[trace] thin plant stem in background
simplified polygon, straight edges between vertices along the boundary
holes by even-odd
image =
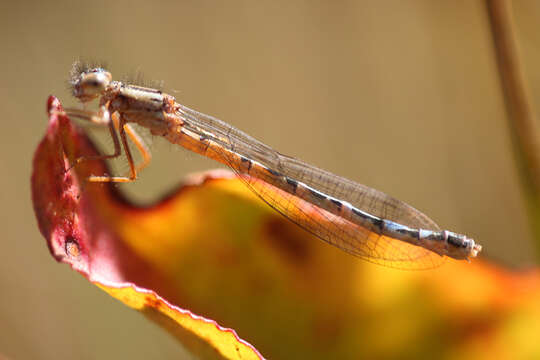
[[[487,4],[502,86],[504,93],[510,128],[519,168],[526,196],[530,221],[537,248],[537,257],[540,258],[540,129],[530,97],[529,91],[526,82],[520,55],[512,13],[511,1],[505,0],[487,0]]]

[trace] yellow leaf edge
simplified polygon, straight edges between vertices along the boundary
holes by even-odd
[[[255,347],[239,337],[235,330],[221,326],[215,321],[195,314],[172,304],[151,290],[145,289],[129,283],[123,284],[97,282],[93,281],[95,285],[113,297],[130,307],[141,312],[145,316],[164,328],[191,351],[202,358],[225,359],[265,359]]]

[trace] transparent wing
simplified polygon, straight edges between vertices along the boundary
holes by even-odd
[[[301,227],[328,243],[348,253],[370,262],[390,267],[409,270],[431,269],[439,266],[445,261],[444,257],[421,247],[415,246],[405,242],[388,237],[379,235],[309,203],[259,179],[237,172],[232,164],[230,168],[235,171],[240,179],[257,195],[265,202],[280,213]],[[231,160],[224,158],[225,162]]]
[[[212,157],[220,159],[222,163],[227,164],[252,191],[273,208],[292,221],[311,233],[330,244],[346,252],[371,262],[400,269],[427,269],[436,267],[444,263],[444,258],[426,249],[385,236],[381,236],[331,213],[261,180],[238,172],[233,156],[210,149],[215,152]],[[263,164],[268,167],[331,196],[347,201],[355,206],[376,216],[392,220],[408,226],[435,230],[439,227],[425,215],[406,204],[383,193],[308,165],[298,160],[282,155],[265,145],[225,123],[185,107],[186,125],[193,131],[204,132],[205,136],[214,133],[213,140],[235,153]]]
[[[436,223],[424,214],[411,206],[380,191],[352,181],[288,156],[282,155],[270,147],[224,122],[214,117],[196,111],[181,105],[182,114],[194,128],[190,130],[195,131],[202,130],[210,134],[216,134],[219,138],[212,139],[230,150],[249,159],[254,160],[273,170],[278,171],[289,178],[294,179],[332,197],[346,201],[358,209],[383,219],[387,219],[410,227],[436,231],[441,229]]]

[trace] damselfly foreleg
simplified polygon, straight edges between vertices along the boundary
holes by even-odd
[[[123,146],[130,169],[129,176],[114,176],[104,175],[100,176],[92,175],[86,179],[91,182],[131,182],[137,180],[137,173],[149,164],[151,160],[151,154],[143,140],[133,127],[126,123],[126,122],[117,111],[109,115],[106,105],[97,113],[85,110],[77,109],[66,109],[66,114],[75,117],[100,125],[106,125],[109,129],[110,134],[113,141],[115,150],[113,154],[108,154],[78,157],[75,161],[72,167],[84,161],[93,160],[104,160],[118,158],[121,154],[121,149]],[[142,156],[142,162],[136,166],[127,140],[128,136]],[[120,136],[119,140],[118,132]]]

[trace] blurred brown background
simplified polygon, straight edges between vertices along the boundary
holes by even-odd
[[[221,1],[136,2],[128,1],[3,2],[0,6],[0,34],[2,43],[0,100],[3,111],[0,134],[1,206],[0,224],[4,232],[0,255],[0,353],[12,359],[178,358],[184,351],[169,335],[52,259],[36,225],[30,198],[31,157],[46,128],[45,102],[49,94],[57,95],[66,107],[76,105],[64,84],[72,62],[79,57],[107,60],[114,77],[141,69],[148,79],[165,80],[165,88],[184,104],[227,121],[283,152],[396,196],[425,212],[443,227],[467,234],[481,242],[489,259],[509,265],[526,266],[534,263],[534,249],[510,137],[484,1],[412,1]],[[187,173],[218,165],[156,139],[153,146],[154,160],[138,182],[121,187],[140,201],[151,201],[178,184]],[[527,77],[535,103],[540,100],[540,72],[539,1],[514,1],[515,18]]]

